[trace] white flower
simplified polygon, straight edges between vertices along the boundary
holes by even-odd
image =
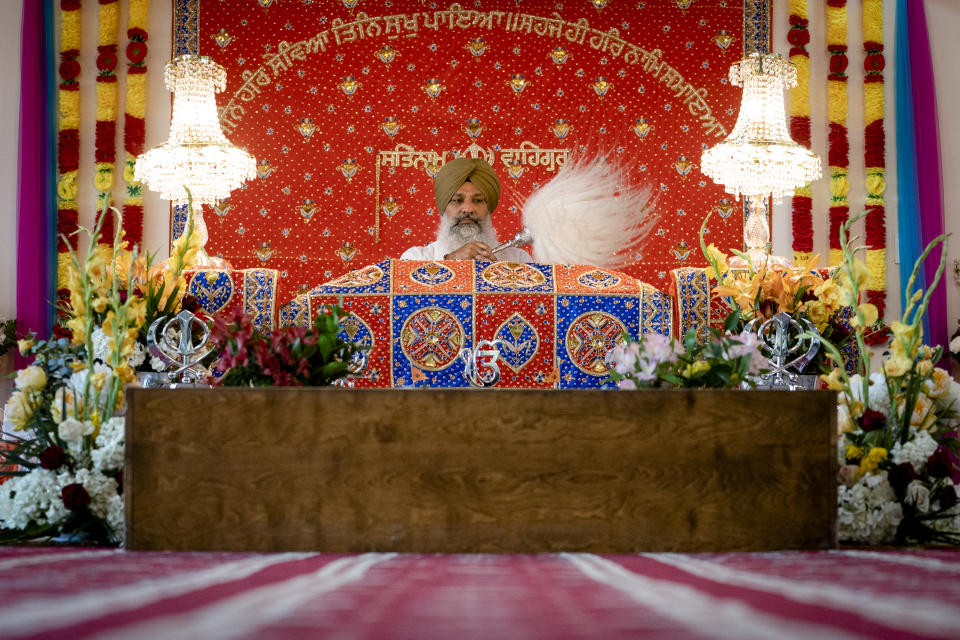
[[[95,446],[91,452],[93,468],[98,471],[111,470],[117,470],[123,467],[125,444],[125,425],[124,418],[115,417],[103,423],[95,441]]]
[[[931,377],[924,381],[924,390],[925,394],[934,399],[939,400],[949,395],[951,384],[953,381],[951,375],[943,369],[934,367]]]
[[[838,532],[840,540],[873,544],[890,543],[894,541],[897,529],[903,518],[902,508],[884,472],[875,475],[869,474],[860,479],[853,487],[848,488],[842,484],[838,486]]]
[[[838,403],[837,407],[838,415],[838,433],[845,433],[853,431],[854,427],[854,423],[851,417],[847,405]],[[845,438],[839,438],[838,441],[841,447],[845,447]]]
[[[43,369],[34,365],[20,370],[17,374],[15,382],[15,387],[19,390],[28,393],[42,390],[46,385],[47,381],[47,377]]]
[[[102,328],[98,326],[94,328],[91,336],[93,345],[94,360],[104,363],[109,363],[111,351],[110,344],[111,337],[107,335],[103,332]],[[147,352],[144,346],[139,342],[135,342],[133,353],[127,357],[127,362],[135,369],[145,361]]]
[[[897,442],[890,451],[891,459],[894,464],[910,463],[918,474],[923,470],[927,460],[936,450],[938,446],[937,442],[927,431],[918,431],[911,426],[909,433],[910,437],[905,444]]]
[[[960,383],[950,379],[947,391],[941,397],[937,398],[936,405],[942,410],[946,410],[954,416],[945,420],[948,425],[953,425],[957,424],[957,417],[960,412]]]
[[[143,344],[139,341],[134,343],[134,352],[126,359],[132,368],[137,369],[146,359],[147,351]]]
[[[870,375],[868,387],[868,396],[867,400],[869,408],[881,412],[889,419],[891,412],[891,403],[885,375],[881,372],[875,372]],[[862,382],[862,378],[858,373],[850,377],[850,386],[851,394],[856,401],[863,404]]]
[[[100,326],[96,326],[91,333],[91,340],[93,351],[92,355],[93,359],[102,363],[109,362],[110,350],[109,342],[111,338],[105,334]]]
[[[950,341],[949,346],[950,352],[955,353],[960,353],[960,335],[956,336]]]
[[[60,439],[72,445],[79,444],[85,435],[91,435],[95,429],[94,425],[88,422],[82,422],[74,418],[68,418],[59,423],[58,428],[58,435]]]
[[[930,511],[930,493],[928,488],[919,480],[913,480],[907,487],[904,501],[908,504],[914,505],[919,513],[924,514]]]
[[[624,390],[631,390],[636,389],[636,385],[632,379],[628,378],[618,381],[618,388]]]
[[[11,529],[26,529],[30,524],[43,525],[60,521],[68,515],[60,494],[61,488],[53,471],[37,467],[24,476],[14,476],[0,487],[0,521],[3,527]]]

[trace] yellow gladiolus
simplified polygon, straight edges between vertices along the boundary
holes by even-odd
[[[878,310],[876,306],[870,303],[864,303],[857,306],[860,314],[853,316],[850,320],[851,326],[855,328],[861,327],[859,316],[863,315],[863,327],[868,327],[873,325],[878,319]]]
[[[891,352],[891,356],[884,363],[884,370],[887,376],[894,377],[899,377],[905,375],[910,369],[913,361],[902,353],[898,354]]]
[[[842,379],[843,371],[839,368],[833,368],[829,374],[821,374],[820,378],[826,385],[828,389],[832,390],[841,391],[844,389],[843,378]]]

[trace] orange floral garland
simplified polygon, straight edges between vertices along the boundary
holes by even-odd
[[[76,239],[70,235],[77,227],[78,220],[77,195],[77,177],[79,165],[80,88],[79,79],[81,70],[79,59],[81,40],[81,0],[61,0],[60,64],[59,69],[60,80],[58,96],[60,119],[58,125],[58,174],[57,191],[58,197],[57,230],[58,235],[57,294],[59,300],[64,300],[68,294],[67,284],[70,261],[69,248],[76,248]]]
[[[847,124],[848,108],[846,68],[848,64],[846,39],[847,23],[847,0],[828,0],[826,10],[827,45],[830,56],[828,82],[828,104],[829,136],[828,160],[831,174],[831,205],[829,211],[830,228],[829,233],[829,265],[839,265],[843,259],[839,238],[839,229],[849,217],[848,197],[849,191],[849,145]]]
[[[142,187],[134,178],[135,157],[143,152],[145,136],[146,76],[147,67],[145,61],[147,53],[148,0],[130,0],[129,4],[127,57],[127,88],[124,124],[124,138],[125,160],[123,175],[126,183],[126,194],[123,204],[123,222],[126,238],[132,245],[141,244],[143,236],[143,212]]]
[[[876,306],[882,320],[885,311],[886,283],[885,170],[884,95],[883,12],[881,0],[863,0],[863,25],[864,73],[864,161],[866,177],[866,205],[868,213],[865,219],[865,239],[868,246],[866,261],[869,274],[865,291],[868,302]]]

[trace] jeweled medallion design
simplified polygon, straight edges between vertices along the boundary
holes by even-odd
[[[623,279],[616,274],[600,269],[596,269],[582,274],[578,279],[579,284],[592,289],[602,290],[617,286]]]
[[[545,275],[539,270],[526,264],[514,262],[497,262],[490,265],[483,270],[480,275],[482,279],[491,286],[503,289],[527,289],[543,285],[546,281]]]
[[[438,307],[425,307],[412,314],[403,325],[400,334],[400,345],[403,352],[413,365],[426,371],[437,371],[445,369],[457,360],[459,353],[465,342],[465,333],[461,324],[452,312]]]
[[[619,319],[607,313],[596,311],[592,311],[578,316],[570,326],[565,339],[566,352],[574,366],[589,375],[598,377],[607,375],[609,370],[605,362],[605,357],[610,349],[622,342],[626,327]]]

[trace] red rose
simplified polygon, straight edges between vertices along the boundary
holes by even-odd
[[[84,487],[78,483],[73,483],[63,487],[61,494],[62,499],[66,508],[72,511],[80,511],[88,507],[91,501],[90,496]]]
[[[901,498],[905,495],[907,486],[918,477],[912,465],[907,462],[898,464],[891,465],[888,471],[888,481],[893,489],[897,496]]]
[[[885,67],[885,60],[883,55],[879,53],[868,54],[864,60],[864,70],[868,73],[881,73]]]
[[[126,51],[126,55],[129,61],[135,64],[143,61],[147,54],[147,46],[145,42],[135,41],[131,41],[128,45]]]
[[[61,467],[66,461],[66,457],[65,453],[61,447],[55,445],[51,445],[42,451],[39,456],[40,463],[43,468],[51,470],[55,470]]]
[[[68,11],[79,10],[81,7],[81,0],[61,0],[60,6],[62,11]]]
[[[117,65],[116,46],[113,45],[98,47],[99,54],[96,62],[98,70],[103,71],[113,71]]]
[[[946,478],[952,476],[956,466],[952,459],[948,448],[941,444],[932,455],[927,459],[927,470],[930,476],[937,478]]]
[[[861,428],[866,432],[873,431],[885,428],[886,424],[886,416],[882,412],[867,408],[859,419],[861,424]]]
[[[804,47],[809,43],[810,39],[809,31],[804,27],[796,27],[789,30],[787,38],[790,44],[796,47]]]
[[[829,67],[832,74],[843,74],[848,65],[848,57],[844,54],[835,54],[830,56],[830,60]]]
[[[138,28],[132,28],[128,30],[127,35],[130,40],[138,41],[142,42],[148,40],[148,35],[146,31],[142,29]]]

